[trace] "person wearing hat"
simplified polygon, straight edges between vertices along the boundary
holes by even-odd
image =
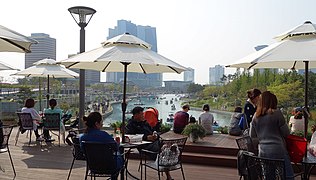
[[[188,111],[190,110],[190,106],[187,104],[183,106],[182,107],[182,111],[180,111],[176,112],[174,116],[174,120],[173,131],[176,133],[181,134],[186,125],[189,123],[189,116]]]
[[[304,121],[303,111],[301,107],[295,107],[297,108],[293,108],[292,115],[290,118],[289,123],[290,128],[291,126],[291,133],[296,131],[300,131],[304,132],[304,127],[305,119]]]
[[[255,114],[260,94],[261,96],[261,91],[258,89],[255,88],[247,91],[247,95],[248,99],[247,100],[244,107],[244,113],[246,116],[247,121],[248,123],[248,127],[250,127],[250,124],[252,120],[254,114]]]

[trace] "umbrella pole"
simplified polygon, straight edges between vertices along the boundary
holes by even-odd
[[[50,92],[49,87],[49,83],[50,79],[49,81],[49,75],[46,77],[48,77],[47,80],[47,96],[46,94],[47,102],[47,110],[49,107],[49,94]]]
[[[305,127],[304,137],[306,138],[307,137],[308,129],[308,115],[309,117],[308,112],[308,77],[309,61],[304,61],[305,65],[305,92],[304,103],[305,101],[304,107],[305,105],[304,111]]]
[[[122,108],[122,126],[121,130],[122,136],[122,142],[125,143],[125,115],[127,105],[126,100],[126,90],[127,86],[126,88],[127,74],[127,66],[131,63],[121,62],[124,66],[124,78],[123,91]]]
[[[39,106],[41,112],[42,110],[42,98],[41,85],[41,79],[39,76],[39,92],[38,90],[39,94]]]
[[[309,61],[304,61],[305,65],[305,90],[304,105],[305,107],[303,108],[304,120],[305,120],[304,125],[304,138],[307,138],[308,128],[308,119],[309,115],[308,106],[308,73],[309,65]],[[306,143],[305,153],[305,157],[307,157],[307,148],[308,144]]]

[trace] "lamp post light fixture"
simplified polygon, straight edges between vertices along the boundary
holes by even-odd
[[[97,11],[89,7],[80,6],[76,6],[68,9],[68,10],[80,28],[80,53],[85,52],[85,28],[88,24],[90,21],[92,17],[96,12]],[[84,115],[85,107],[85,71],[84,69],[80,69],[80,73],[79,80],[80,81],[79,86],[79,128],[83,128],[83,123],[82,119]]]

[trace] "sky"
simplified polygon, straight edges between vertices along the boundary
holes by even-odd
[[[68,8],[75,6],[85,6],[93,8],[97,11],[86,28],[86,51],[100,47],[102,42],[106,40],[109,28],[113,28],[117,24],[117,20],[128,20],[135,24],[156,27],[158,53],[184,66],[195,69],[195,83],[208,84],[208,68],[217,65],[227,65],[232,64],[247,55],[255,51],[254,46],[275,43],[274,37],[307,21],[316,22],[316,1],[312,0],[194,0],[161,0],[157,1],[139,0],[117,0],[113,1],[97,0],[30,0],[26,1],[14,0],[1,2],[0,24],[29,37],[33,33],[45,33],[56,39],[57,45],[57,61],[67,59],[68,54],[76,54],[79,50],[79,27],[68,12]],[[24,54],[0,52],[0,61],[4,62],[20,69],[24,69]],[[183,80],[183,74],[170,74],[164,73],[163,80]],[[234,73],[235,68],[225,69],[225,74]],[[2,72],[3,77],[11,71],[7,72]],[[12,76],[4,79],[12,81]],[[104,75],[101,79],[105,80]]]

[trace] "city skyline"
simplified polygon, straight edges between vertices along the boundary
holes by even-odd
[[[212,0],[183,0],[148,2],[144,0],[134,1],[121,0],[108,2],[104,1],[90,0],[46,1],[34,0],[24,1],[12,0],[1,3],[3,8],[0,14],[3,18],[0,24],[29,37],[33,33],[46,33],[57,40],[57,60],[67,59],[68,54],[76,54],[79,50],[79,28],[70,15],[67,9],[73,6],[87,6],[93,8],[97,11],[86,28],[86,51],[99,47],[108,35],[108,29],[116,25],[117,20],[123,19],[131,21],[136,24],[148,25],[157,28],[157,35],[158,53],[184,66],[195,69],[195,83],[208,84],[208,69],[218,64],[223,65],[231,64],[255,51],[254,47],[264,44],[268,45],[275,42],[273,37],[299,25],[308,20],[316,24],[316,14],[313,8],[316,2],[309,0],[297,1],[293,0],[283,1],[274,1],[246,0],[234,1],[224,0],[220,1]],[[0,60],[20,69],[24,69],[24,53],[6,53],[0,52]],[[164,74],[162,80],[182,80],[184,75]],[[225,69],[226,74],[233,73],[235,69]]]
[[[157,45],[156,28],[151,26],[145,26],[133,23],[133,22],[125,20],[119,20],[118,19],[117,24],[114,28],[109,28],[109,34],[107,38],[108,39],[114,38],[116,36],[126,33],[128,33],[135,36],[148,43],[151,45],[151,50],[155,52],[157,52]],[[152,73],[148,74],[140,73],[136,73],[128,72],[127,75],[127,80],[132,82],[134,83],[141,88],[145,88],[160,87],[162,86],[162,74],[160,73]],[[106,75],[106,82],[113,82],[118,83],[124,80],[124,73],[122,72],[107,72]]]

